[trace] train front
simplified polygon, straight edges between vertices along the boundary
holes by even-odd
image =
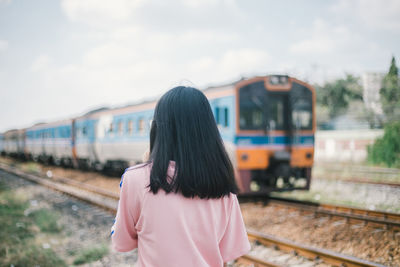
[[[258,77],[240,82],[236,85],[236,135],[235,139],[236,149],[237,174],[238,184],[242,193],[257,191],[267,192],[274,191],[281,191],[297,189],[309,189],[311,178],[311,169],[313,164],[314,148],[315,116],[315,91],[311,86],[294,78],[282,75],[272,75],[264,77]]]

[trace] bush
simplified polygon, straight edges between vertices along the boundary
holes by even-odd
[[[381,164],[385,165],[389,167],[400,167],[400,122],[393,122],[393,123],[386,125],[384,129],[384,136],[376,140],[374,144],[368,147],[368,161],[374,164]]]

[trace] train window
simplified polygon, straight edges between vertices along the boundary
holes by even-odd
[[[123,125],[122,121],[119,121],[118,124],[118,134],[122,135],[123,131]]]
[[[87,134],[87,129],[84,125],[84,127],[82,127],[82,136],[86,136]]]
[[[138,121],[138,129],[139,133],[143,133],[144,131],[144,119],[142,118],[141,117]]]
[[[228,127],[229,125],[229,115],[228,108],[224,108],[224,121],[223,125],[224,127]]]
[[[128,134],[131,135],[132,135],[133,131],[133,122],[131,118],[128,122]]]
[[[112,133],[113,131],[113,122],[111,122],[109,126],[109,133]]]
[[[218,126],[220,123],[220,109],[221,108],[217,107],[215,109],[215,120]]]

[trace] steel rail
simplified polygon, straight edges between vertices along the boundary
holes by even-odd
[[[382,227],[386,229],[391,229],[396,231],[400,231],[400,214],[380,211],[375,211],[345,206],[328,204],[305,201],[275,197],[270,197],[270,203],[278,205],[282,205],[286,207],[292,207],[301,210],[301,211],[333,217],[340,217],[346,219],[350,223],[355,224],[359,223],[363,223],[369,226],[378,227]]]
[[[324,263],[331,264],[334,266],[359,267],[384,267],[384,265],[364,260],[354,257],[333,252],[328,250],[316,248],[311,247],[296,243],[292,241],[285,239],[249,230],[246,231],[250,240],[255,241],[266,246],[273,246],[283,251],[285,251],[306,257],[306,258],[316,260],[322,260]]]

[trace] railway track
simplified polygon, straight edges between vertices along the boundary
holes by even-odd
[[[400,187],[400,183],[396,182],[395,182],[375,181],[370,179],[364,178],[355,177],[353,178],[341,178],[337,181],[348,183],[363,184],[368,184],[385,186],[396,187]],[[326,180],[335,180],[336,182],[336,179],[332,178],[318,177],[315,179]]]
[[[316,166],[321,167],[330,171],[339,171],[348,170],[353,172],[362,173],[366,173],[387,174],[400,174],[400,169],[394,168],[375,167],[371,166],[363,166],[361,165],[357,166],[351,165],[335,164],[331,163],[327,164],[321,164],[321,163]]]
[[[381,227],[385,229],[391,229],[395,231],[400,231],[400,214],[380,211],[376,211],[345,206],[341,206],[335,205],[290,199],[275,197],[270,197],[270,203],[274,205],[297,209],[305,213],[311,213],[318,216],[338,217],[344,219],[349,223],[354,224],[362,224],[373,227]]]
[[[370,267],[374,266],[378,267],[385,266],[380,264],[341,254],[326,250],[313,248],[309,247],[290,241],[248,230],[248,234],[249,240],[254,242],[257,245],[262,245],[266,247],[271,247],[288,253],[294,257],[300,256],[312,261],[316,261],[317,266],[321,260],[325,266],[366,266]],[[0,168],[5,171],[55,190],[59,191],[111,211],[115,213],[117,208],[118,196],[114,193],[92,186],[66,178],[56,177],[48,179],[31,174],[25,173],[13,167],[0,163]],[[290,266],[287,262],[280,263],[270,262],[250,254],[245,255],[236,261],[243,266],[265,267]]]

